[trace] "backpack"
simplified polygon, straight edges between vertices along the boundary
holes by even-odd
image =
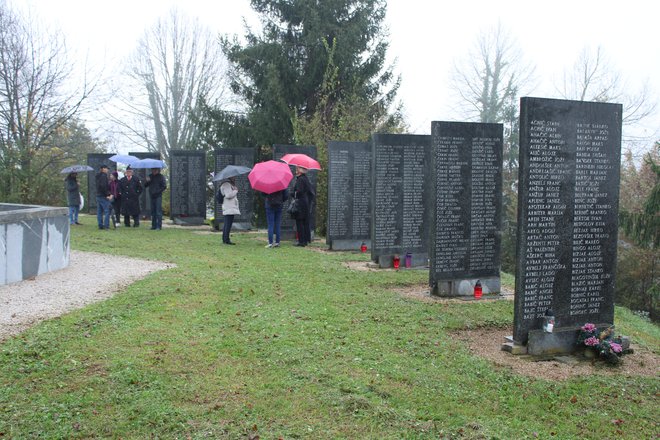
[[[216,200],[219,205],[222,205],[224,201],[224,196],[221,189],[218,189],[216,196]]]

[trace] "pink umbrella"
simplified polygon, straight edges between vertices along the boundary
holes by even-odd
[[[285,163],[269,160],[269,161],[257,163],[249,174],[248,178],[253,189],[267,194],[286,189],[293,177],[288,165]]]
[[[304,154],[286,154],[280,159],[290,165],[298,166],[304,168],[314,170],[321,170],[321,167],[318,161]]]

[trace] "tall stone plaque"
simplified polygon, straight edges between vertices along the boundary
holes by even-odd
[[[410,252],[412,266],[426,266],[428,262],[428,249],[429,229],[427,223],[427,207],[428,193],[431,189],[430,180],[430,155],[431,135],[373,134],[372,139],[372,198],[371,257],[382,267],[391,267],[395,255],[399,256],[403,268],[406,255]]]
[[[206,155],[205,151],[183,150],[170,150],[170,177],[169,181],[170,193],[170,217],[176,224],[193,225],[202,225],[206,216],[207,189],[206,184]]]
[[[464,296],[473,295],[475,283],[480,281],[484,293],[500,292],[501,229],[503,128],[501,124],[468,123],[462,122],[433,122],[432,126],[431,176],[435,190],[428,192],[429,222],[431,234],[430,247],[430,283],[433,293],[442,296]]]
[[[254,212],[254,205],[255,193],[250,186],[247,174],[236,177],[236,184],[239,191],[238,195],[240,214],[234,218],[233,228],[239,230],[251,230]],[[221,148],[214,150],[215,166],[214,171],[217,173],[229,165],[233,165],[244,166],[252,168],[254,165],[255,149],[251,148]],[[220,190],[220,182],[215,182],[214,187],[215,225],[216,229],[222,229],[223,217],[221,207],[216,201],[215,194]]]
[[[138,168],[140,169],[134,169],[134,176],[138,177],[142,183],[143,187],[143,193],[139,196],[140,204],[140,218],[148,220],[151,218],[151,207],[150,198],[148,194],[148,190],[143,186],[146,182],[146,176],[151,173],[151,169]],[[134,156],[140,159],[154,159],[161,160],[161,156],[160,153],[154,152],[131,152],[128,154]]]
[[[293,189],[296,180],[295,173],[295,167],[291,167],[294,177],[288,187],[290,198],[284,205],[281,223],[281,230],[282,238],[287,239],[294,239],[296,234],[295,229],[295,220],[290,217],[286,212],[287,208],[293,197]],[[273,146],[273,160],[278,160],[287,154],[304,154],[317,160],[317,150],[315,146],[283,145],[277,144]],[[316,224],[316,205],[314,201],[310,221],[310,226],[312,238],[314,238],[314,232]],[[307,175],[315,193],[316,193],[318,171],[309,171]]]
[[[371,248],[370,228],[371,224],[371,142],[346,142],[330,141],[328,145],[328,193],[327,244],[334,250],[358,250],[363,243]]]
[[[587,322],[613,324],[614,292],[618,223],[618,207],[622,106],[614,104],[532,98],[521,98],[517,269],[514,320],[514,341],[521,344],[527,343],[530,331],[541,328],[543,314],[550,308],[555,314],[555,330],[580,326]]]
[[[87,194],[85,200],[85,207],[87,208],[87,212],[91,214],[96,214],[97,207],[96,202],[96,182],[95,177],[99,170],[99,166],[102,164],[106,164],[109,169],[109,173],[116,170],[116,163],[108,159],[114,154],[100,153],[91,153],[87,155],[87,165],[93,168],[94,170],[87,173],[81,173],[79,175],[85,174],[87,179]]]

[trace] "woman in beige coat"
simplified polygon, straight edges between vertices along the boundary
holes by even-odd
[[[240,215],[239,203],[237,195],[238,193],[238,189],[235,184],[235,178],[231,177],[222,183],[220,190],[223,196],[222,211],[224,217],[223,232],[223,244],[233,245],[236,244],[230,241],[230,233],[234,218],[235,215]]]

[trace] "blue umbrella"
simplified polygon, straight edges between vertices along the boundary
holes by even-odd
[[[212,181],[219,181],[223,180],[240,175],[248,173],[253,169],[245,166],[228,165],[213,177]]]
[[[95,170],[91,167],[87,165],[73,165],[62,169],[60,173],[64,174],[73,173],[92,171],[94,171]]]
[[[114,162],[130,165],[139,160],[140,159],[136,157],[131,155],[123,155],[117,154],[112,156],[108,159]]]
[[[165,162],[161,160],[149,158],[144,158],[146,159],[141,159],[134,162],[130,164],[131,168],[136,168],[134,169],[143,168],[162,168],[166,167]]]

